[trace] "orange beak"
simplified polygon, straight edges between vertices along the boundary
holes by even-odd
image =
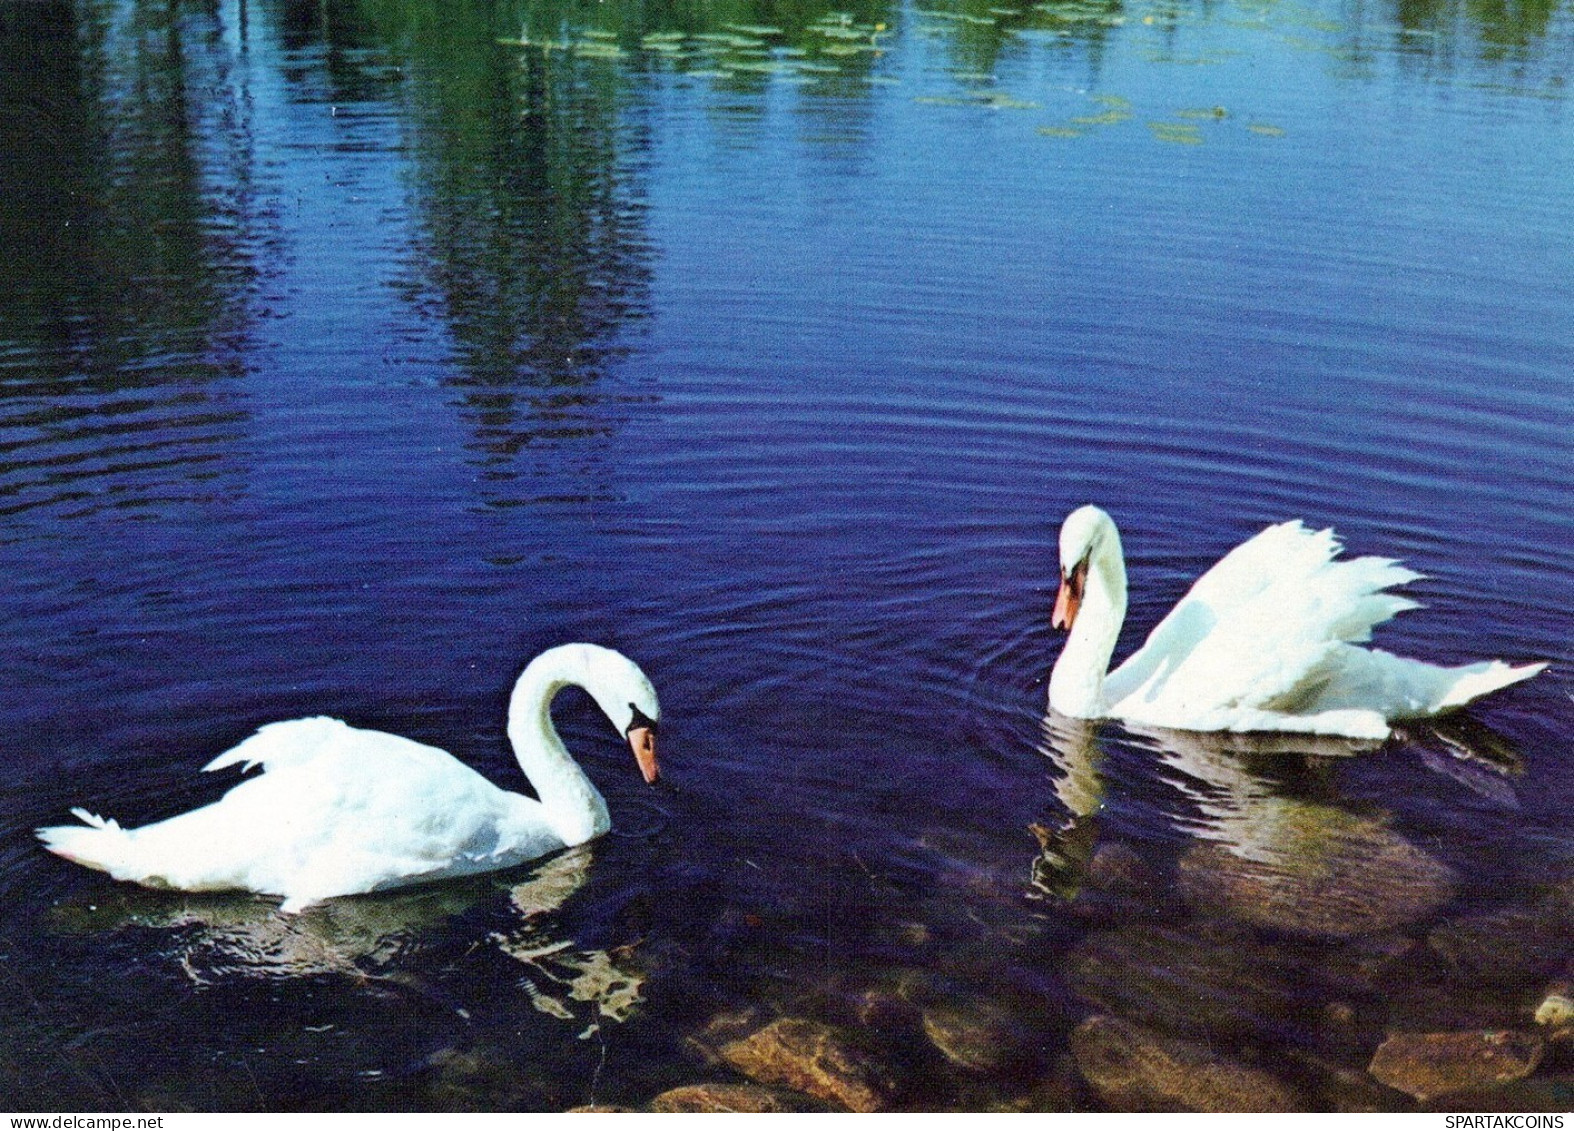
[[[656,740],[655,727],[648,725],[638,725],[630,728],[626,734],[632,751],[644,779],[649,784],[654,784],[660,775],[656,754]]]
[[[1059,630],[1070,631],[1080,608],[1088,571],[1088,562],[1085,558],[1067,575],[1063,575],[1052,615],[1052,627]]]

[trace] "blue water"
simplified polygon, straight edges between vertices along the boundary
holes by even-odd
[[[1185,986],[1111,1003],[1079,975],[1078,957],[1143,923],[1191,940],[1227,928],[1256,969],[1303,968],[1373,939],[1413,943],[1428,955],[1368,994],[1343,1044],[1284,1022],[1225,1034],[1249,1058],[1285,1064],[1308,1109],[1337,1104],[1331,1075],[1293,1058],[1310,1050],[1361,1073],[1387,1030],[1522,1027],[1569,952],[1503,979],[1442,957],[1451,924],[1545,902],[1570,873],[1574,372],[1574,185],[1567,6],[1063,3],[999,14],[985,6],[731,7],[703,19],[682,7],[349,0],[151,6],[83,0],[1,15],[0,242],[10,256],[0,293],[0,789],[0,1098],[35,1108],[568,1107],[594,1100],[639,1106],[674,1084],[738,1078],[696,1056],[689,1038],[726,1010],[807,1016],[881,1043],[856,1006],[870,992],[1009,1009],[1028,1057],[983,1075],[909,1043],[882,1053],[915,1073],[896,1106],[978,1108],[1051,1092],[1063,1106],[1111,1106],[1063,1054],[1082,1017],[1111,1012],[1185,1036]],[[144,893],[45,855],[30,833],[78,804],[135,825],[214,799],[228,785],[196,770],[264,721],[323,713],[430,742],[517,789],[501,726],[512,677],[541,648],[593,639],[637,658],[662,694],[664,787],[648,790],[585,699],[564,696],[559,725],[608,799],[618,830],[585,855],[483,881],[341,903],[286,921],[267,900]],[[1133,648],[1199,571],[1267,523],[1298,517],[1421,570],[1420,608],[1379,630],[1383,647],[1436,660],[1551,660],[1550,672],[1479,706],[1464,737],[1414,736],[1378,751],[1206,752],[1110,727],[1082,741],[1042,733],[1059,519],[1090,500],[1121,523],[1133,588],[1122,650]],[[1328,925],[1315,907],[1278,919],[1188,895],[1195,845],[1263,838],[1289,803],[1320,805],[1338,842],[1344,814],[1375,822],[1452,870],[1446,897],[1393,922]],[[1102,844],[1136,852],[1161,880],[1141,901],[1088,913],[1062,882]],[[638,999],[598,1014],[595,998],[537,1002],[601,961],[632,974]],[[1034,823],[1086,847],[1048,882]],[[1295,894],[1296,850],[1268,846],[1269,876]],[[1555,1048],[1532,1080],[1566,1089],[1568,1055]],[[568,949],[526,962],[503,943],[525,935]],[[1335,993],[1313,978],[1291,994],[1312,1015]],[[556,893],[541,909],[511,890],[535,878]],[[1440,1017],[1423,987],[1464,1004]]]

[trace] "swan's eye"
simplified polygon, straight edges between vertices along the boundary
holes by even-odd
[[[632,716],[631,722],[626,729],[625,734],[641,727],[654,731],[657,727],[657,723],[642,712],[637,705],[629,703]]]

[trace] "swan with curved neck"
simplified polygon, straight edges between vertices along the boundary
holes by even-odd
[[[390,734],[356,728],[324,716],[270,724],[203,767],[205,771],[262,765],[265,773],[243,782],[212,804],[142,828],[126,829],[78,808],[71,810],[84,824],[40,829],[37,834],[50,850],[75,862],[145,886],[195,891],[238,889],[285,897],[281,909],[290,914],[321,900],[509,867],[603,835],[612,826],[605,800],[567,751],[550,717],[551,702],[565,686],[582,686],[626,739],[647,783],[658,779],[655,737],[660,708],[652,685],[636,665],[616,651],[591,644],[567,644],[541,653],[520,674],[509,701],[507,733],[519,762],[540,800],[500,789],[442,750]]]
[[[1060,533],[1060,585],[1051,622],[1070,634],[1050,676],[1049,703],[1056,712],[1076,718],[1114,718],[1152,726],[1201,731],[1282,731],[1373,738],[1388,737],[1391,721],[1441,714],[1542,671],[1544,663],[1513,666],[1495,660],[1447,668],[1365,647],[1374,626],[1417,604],[1388,590],[1421,576],[1386,558],[1335,559],[1342,549],[1332,530],[1312,531],[1296,520],[1270,527],[1230,552],[1200,578],[1134,654],[1112,672],[1109,665],[1127,610],[1127,578],[1120,536],[1111,517],[1096,506],[1083,506],[1066,517]]]

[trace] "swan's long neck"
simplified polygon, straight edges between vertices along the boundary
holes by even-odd
[[[610,815],[603,797],[567,751],[551,719],[550,706],[557,693],[569,685],[583,686],[584,663],[565,649],[553,649],[536,658],[519,677],[510,700],[507,731],[518,761],[537,794],[554,829],[567,846],[583,843],[607,832],[611,827]]]
[[[1050,706],[1062,714],[1079,718],[1098,718],[1106,714],[1103,685],[1127,609],[1127,580],[1119,537],[1111,525],[1108,535],[1093,546],[1081,606],[1064,647],[1051,673],[1049,695]]]

